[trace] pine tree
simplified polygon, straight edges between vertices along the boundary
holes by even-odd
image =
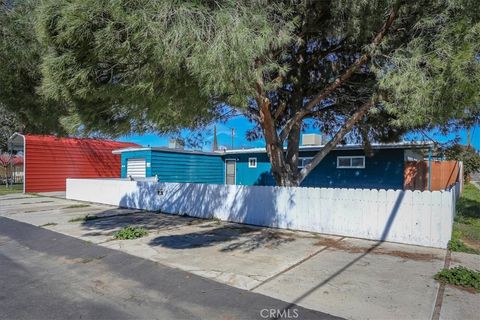
[[[347,1],[192,0],[188,1],[108,0],[46,0],[35,10],[37,39],[42,49],[38,92],[47,101],[58,101],[85,131],[97,131],[112,134],[149,131],[165,132],[188,128],[198,128],[224,116],[232,109],[249,117],[256,127],[248,136],[265,140],[273,174],[278,185],[297,186],[337,144],[354,140],[363,142],[367,149],[371,141],[390,141],[398,139],[408,130],[438,127],[448,130],[452,124],[462,126],[468,121],[479,121],[479,12],[474,0],[434,0],[406,1],[397,0]],[[297,170],[300,134],[308,121],[332,138],[303,170]]]

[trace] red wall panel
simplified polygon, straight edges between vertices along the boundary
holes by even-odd
[[[66,190],[66,178],[100,178],[98,177],[111,178],[120,177],[121,165],[120,155],[111,154],[113,150],[133,146],[138,146],[137,144],[95,139],[65,138],[59,138],[52,136],[45,136],[25,135],[25,192],[39,192],[62,191]]]

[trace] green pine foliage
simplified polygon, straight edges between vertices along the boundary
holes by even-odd
[[[411,31],[408,42],[396,49],[389,60],[389,67],[379,69],[379,73],[386,73],[381,75],[379,83],[381,88],[385,93],[384,103],[397,118],[391,124],[407,126],[409,128],[431,128],[437,126],[447,131],[452,125],[452,121],[463,125],[478,121],[480,113],[480,46],[480,14],[477,1],[467,0],[456,0],[452,1],[431,1],[431,6],[424,15],[419,16]]]
[[[278,135],[269,144],[279,146],[286,144],[291,152],[274,168],[276,173],[290,168],[289,177],[298,182],[296,175],[299,134],[309,123],[332,137],[368,101],[375,101],[374,107],[350,127],[342,142],[364,142],[367,148],[370,141],[396,141],[409,130],[436,128],[446,130],[478,122],[480,111],[479,95],[480,79],[479,37],[480,19],[477,0],[342,0],[336,1],[288,0],[283,1],[263,0],[158,0],[29,0],[13,2],[12,6],[0,9],[0,102],[10,110],[17,110],[28,130],[67,132],[78,134],[105,134],[113,136],[135,132],[176,132],[185,128],[201,128],[215,120],[225,119],[225,114],[245,114],[256,125],[248,137],[255,139]],[[349,70],[361,57],[368,57],[336,88],[306,113],[305,106]],[[266,135],[265,117],[260,113],[260,105],[267,100],[274,130]],[[383,29],[393,12],[393,18],[387,28]]]
[[[5,135],[9,135],[18,129],[28,133],[66,133],[58,119],[65,114],[64,105],[60,102],[51,100],[40,95],[37,89],[42,81],[42,75],[40,67],[41,60],[45,50],[37,40],[34,30],[35,20],[34,12],[39,2],[35,0],[26,0],[22,1],[14,1],[0,2],[0,109],[2,121],[7,118],[9,113],[14,113],[14,119],[10,119]]]
[[[293,22],[285,18],[289,11],[281,9],[279,5],[257,5],[227,0],[221,5],[213,5],[208,1],[108,1],[84,0],[78,1],[46,1],[40,8],[37,28],[40,40],[49,47],[41,66],[43,78],[40,90],[44,96],[52,99],[66,101],[75,106],[81,123],[93,130],[98,129],[115,134],[153,129],[163,132],[189,127],[197,127],[210,121],[220,112],[219,103],[228,103],[243,107],[253,92],[252,84],[260,73],[270,71],[277,72],[287,67],[265,57],[269,51],[289,43]],[[267,59],[263,69],[255,69],[255,59]]]
[[[285,98],[286,102],[298,95],[307,99],[331,82],[367,48],[383,22],[386,12],[398,1],[336,1],[332,3],[309,1],[174,1],[120,0],[116,1],[70,0],[66,1],[44,1],[38,10],[37,29],[40,41],[48,48],[41,62],[41,93],[45,97],[74,105],[78,120],[92,130],[98,129],[115,134],[143,130],[170,131],[185,127],[198,127],[217,117],[221,111],[218,104],[226,103],[248,114],[248,103],[255,94],[256,84],[259,80],[264,84],[264,90],[284,95],[286,82],[293,91]],[[447,125],[452,118],[463,118],[467,108],[470,115],[478,112],[479,90],[479,22],[474,0],[434,0],[403,3],[393,30],[374,52],[369,73],[360,74],[334,98],[339,100],[337,115],[345,118],[358,105],[357,100],[375,93],[380,96],[389,114],[376,110],[382,117],[371,130],[387,120],[390,127],[420,128],[426,126]],[[327,113],[317,120],[324,132],[335,131],[334,113]],[[334,51],[335,46],[340,48],[334,59],[322,57],[315,61],[301,61]],[[298,50],[306,50],[300,58]]]

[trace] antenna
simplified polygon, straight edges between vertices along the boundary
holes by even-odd
[[[215,125],[214,128],[214,134],[212,150],[213,152],[217,150],[218,150],[217,132],[216,127]]]

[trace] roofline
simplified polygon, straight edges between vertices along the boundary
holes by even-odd
[[[13,145],[13,141],[18,137],[20,137],[22,140],[23,148],[25,145],[26,138],[25,135],[21,134],[17,132],[15,132],[8,138],[7,143],[7,148],[10,149]]]
[[[9,137],[7,141],[9,141],[15,137],[17,136],[21,136],[21,137],[25,138],[25,135],[24,135],[20,133],[16,132],[14,133]]]
[[[235,149],[212,152],[189,150],[176,149],[165,147],[126,147],[128,148],[117,149],[112,151],[113,154],[120,154],[124,152],[145,151],[160,151],[176,153],[211,155],[219,156],[227,154],[259,153],[266,153],[266,148]],[[424,149],[434,147],[434,142],[399,142],[401,143],[379,144],[372,144],[372,149]],[[352,144],[348,145],[339,145],[333,150],[363,150],[364,146],[361,144]],[[326,146],[324,145],[319,145],[315,146],[300,146],[298,151],[319,151]]]
[[[107,138],[95,137],[85,137],[59,136],[52,134],[23,134],[16,132],[9,137],[7,141],[9,141],[17,136],[21,136],[25,139],[30,137],[33,138],[49,138],[58,139],[73,140],[96,141],[101,142],[121,144],[130,145],[135,145],[139,147],[141,147],[142,146],[138,144],[133,142],[120,141],[112,139]]]
[[[124,152],[145,151],[162,151],[174,153],[196,154],[205,155],[215,155],[215,156],[224,154],[223,153],[223,151],[213,152],[206,152],[202,151],[190,150],[177,149],[165,147],[126,147],[128,148],[117,149],[112,151],[113,154],[120,154]]]
[[[434,142],[402,142],[398,143],[381,144],[379,143],[371,144],[372,149],[423,149],[430,148],[434,146]],[[224,153],[226,154],[249,153],[265,153],[267,149],[263,148],[253,148],[251,149],[247,149],[225,150]],[[351,144],[347,145],[337,145],[333,150],[363,150],[365,147],[361,144]],[[326,146],[324,145],[318,145],[314,146],[300,146],[298,151],[319,151]]]

